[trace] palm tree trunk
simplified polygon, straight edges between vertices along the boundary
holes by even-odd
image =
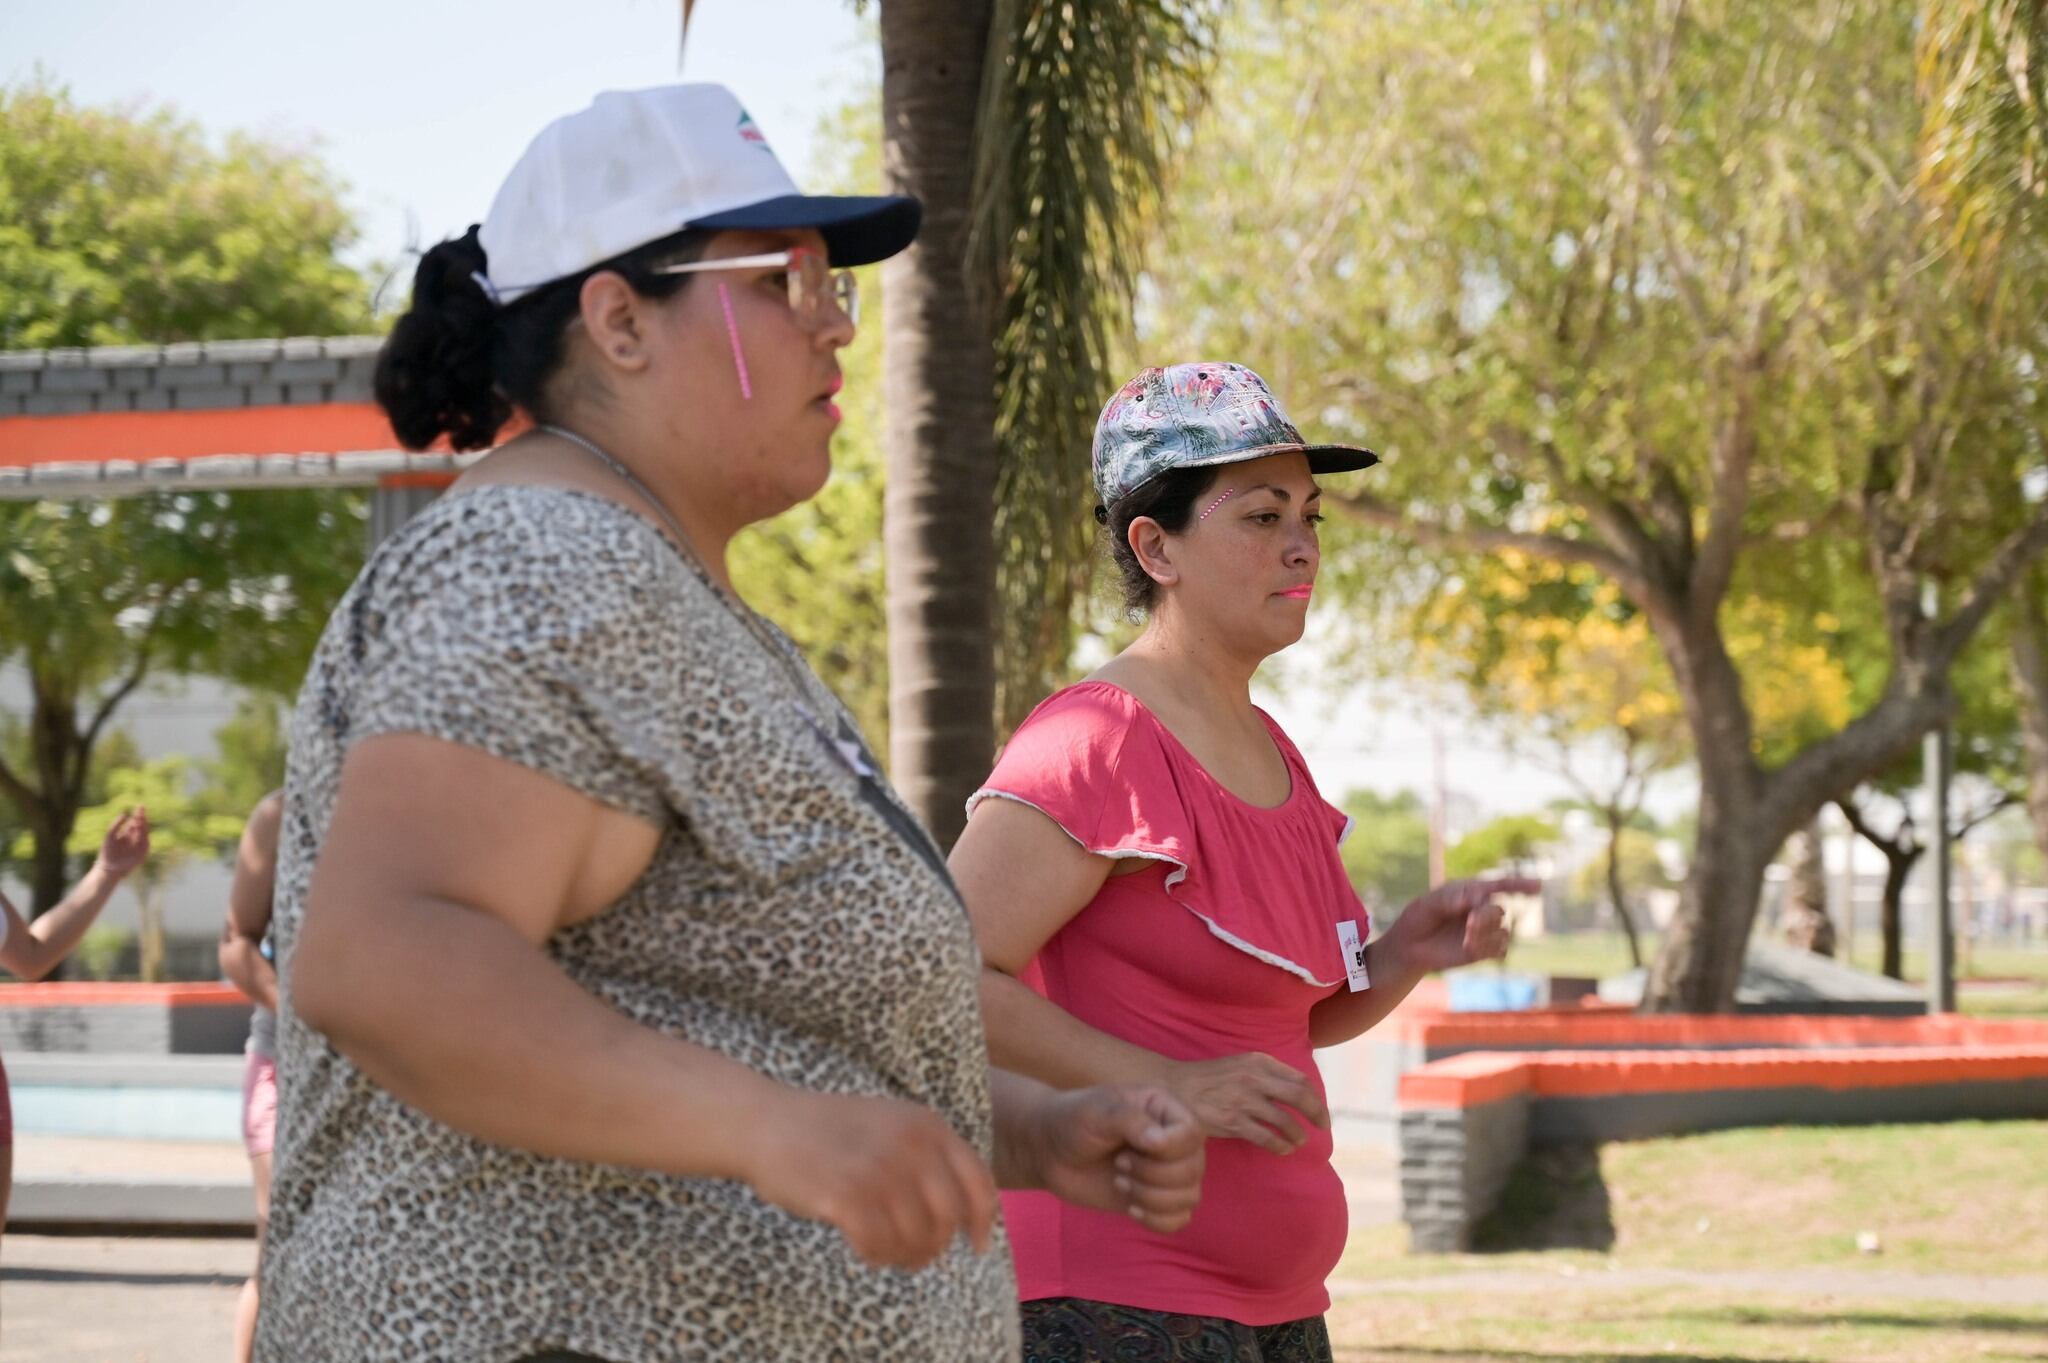
[[[926,215],[918,243],[884,265],[885,524],[891,775],[897,788],[945,847],[964,825],[964,800],[986,775],[993,756],[995,676],[993,491],[996,474],[994,353],[986,319],[971,303],[966,261],[975,166],[975,125],[992,8],[990,0],[882,0],[884,168],[890,190],[922,199]]]

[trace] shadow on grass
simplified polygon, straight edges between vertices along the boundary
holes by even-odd
[[[1598,1145],[1574,1144],[1534,1149],[1512,1170],[1495,1209],[1475,1228],[1472,1247],[1477,1254],[1559,1249],[1612,1250],[1615,1240],[1611,1200],[1602,1172]]]
[[[1828,1327],[1851,1326],[1866,1328],[1960,1330],[2031,1335],[2048,1344],[2048,1315],[2021,1316],[1963,1310],[1931,1314],[1919,1317],[1818,1305],[1806,1311],[1741,1307],[1671,1312],[1665,1318],[1677,1321],[1693,1321],[1705,1324],[1786,1327]]]

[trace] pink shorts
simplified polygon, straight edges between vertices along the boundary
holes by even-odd
[[[277,1103],[276,1064],[274,1058],[251,1052],[247,1055],[243,1088],[243,1132],[246,1150],[252,1156],[271,1154],[274,1143]]]

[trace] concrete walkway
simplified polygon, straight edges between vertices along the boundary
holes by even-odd
[[[239,1287],[253,1266],[254,1244],[251,1239],[144,1237],[58,1237],[9,1234],[0,1245],[0,1363],[225,1363],[230,1354],[233,1314]]]

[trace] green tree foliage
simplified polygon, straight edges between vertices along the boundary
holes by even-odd
[[[1429,885],[1429,825],[1422,798],[1407,789],[1386,796],[1370,790],[1355,790],[1345,796],[1341,806],[1354,823],[1339,851],[1352,884],[1375,914],[1384,917],[1398,913],[1405,905],[1426,891]]]
[[[282,707],[275,697],[261,692],[247,694],[238,700],[234,714],[215,731],[216,757],[205,764],[206,784],[201,799],[218,813],[246,816],[266,794],[283,786],[286,771],[287,753]]]
[[[93,753],[122,704],[154,673],[208,673],[282,694],[294,690],[320,627],[360,564],[364,499],[341,492],[168,493],[129,500],[0,503],[0,664],[20,666],[32,686],[26,753],[0,753],[0,794],[33,837],[32,902],[39,913],[65,890],[65,849],[87,796]],[[337,255],[353,241],[353,224],[332,178],[313,157],[237,135],[220,150],[171,113],[84,108],[43,78],[0,91],[0,345],[18,347],[358,333],[371,324],[367,287]]]
[[[243,819],[211,808],[199,789],[197,768],[188,758],[173,756],[109,772],[107,801],[79,811],[68,849],[75,855],[93,855],[122,811],[139,806],[146,808],[150,819],[150,855],[129,879],[139,904],[140,972],[145,982],[163,979],[165,936],[162,908],[163,887],[178,869],[196,858],[224,856],[239,841]]]
[[[1912,12],[1874,0],[1766,7],[1729,0],[1478,0],[1469,4],[1300,2],[1259,11],[1216,79],[1216,103],[1191,153],[1149,334],[1260,367],[1312,429],[1367,440],[1390,458],[1325,501],[1387,537],[1331,536],[1329,586],[1356,592],[1365,621],[1472,578],[1504,550],[1592,570],[1643,616],[1681,700],[1701,783],[1697,855],[1651,977],[1651,1007],[1728,1008],[1768,860],[1825,800],[1898,759],[1957,704],[1950,671],[2026,563],[2048,546],[2048,510],[2019,494],[2041,456],[2044,251],[2015,241],[1997,260],[1998,288],[1974,287],[1937,241],[1915,183],[1920,130]],[[1770,658],[1782,640],[1825,653],[1856,630],[1883,650],[1867,700],[1781,739],[1762,717],[1775,692],[1743,657]],[[1942,610],[1925,619],[1918,592],[1928,578],[1942,584]]]
[[[1086,604],[1095,528],[1088,450],[1100,407],[1124,380],[1144,248],[1167,202],[1184,132],[1205,99],[1226,5],[1217,0],[1153,0],[1123,4],[1058,4],[1035,0],[995,0],[979,121],[974,272],[993,302],[998,450],[996,495],[998,732],[1005,735],[1050,691],[1065,683],[1079,615]]]
[[[1540,815],[1518,814],[1497,818],[1462,838],[1449,849],[1446,855],[1446,872],[1453,879],[1469,878],[1495,872],[1508,873],[1526,873],[1526,867],[1546,845],[1556,841],[1561,834],[1555,822]]]
[[[80,107],[63,88],[40,76],[0,92],[0,349],[23,349],[286,335],[350,334],[370,328],[369,296],[362,279],[339,258],[357,240],[354,220],[341,201],[341,186],[317,160],[302,152],[236,133],[217,149],[192,125],[169,112]]]

